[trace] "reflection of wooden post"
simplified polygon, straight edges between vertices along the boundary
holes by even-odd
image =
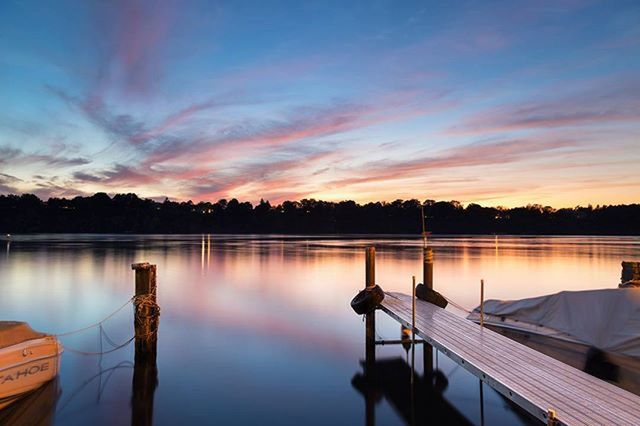
[[[426,342],[426,339],[423,343],[423,355],[424,373],[425,377],[433,373],[433,349],[432,345]]]
[[[425,246],[423,249],[423,283],[427,289],[433,289],[433,252],[430,246]],[[433,373],[433,346],[425,341],[423,344],[423,356],[424,372],[425,376]]]
[[[156,304],[156,266],[148,263],[139,263],[131,265],[135,273],[135,293],[136,297],[134,303],[136,308],[134,320],[135,334],[135,360],[132,387],[132,412],[131,425],[153,425],[153,413],[154,393],[158,383],[156,359],[157,351],[157,333],[159,321],[159,309]]]
[[[373,373],[375,361],[375,310],[365,315],[366,329],[365,344],[366,348],[365,361],[365,375],[368,381],[376,380]],[[375,247],[367,247],[366,251],[365,268],[365,286],[368,288],[375,286]],[[375,423],[375,399],[370,390],[365,394],[365,422],[367,426],[373,426]]]
[[[375,310],[366,314],[366,362],[368,366],[372,366],[375,361]],[[375,287],[375,247],[368,247],[366,250],[366,288]]]

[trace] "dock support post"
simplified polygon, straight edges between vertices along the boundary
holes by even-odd
[[[367,366],[372,366],[375,361],[375,310],[365,315],[366,329],[366,358],[365,358]],[[366,268],[366,275],[365,280],[367,288],[375,286],[375,247],[367,247],[366,252],[366,260],[365,264]]]
[[[148,263],[134,263],[131,268],[135,271],[135,297],[134,301],[135,311],[134,319],[135,337],[135,359],[132,386],[132,410],[131,425],[153,425],[153,410],[154,394],[158,383],[156,358],[157,354],[157,333],[159,321],[159,309],[156,303],[156,266]]]
[[[623,261],[621,265],[622,265],[621,281],[620,287],[624,287],[628,286],[632,287],[636,287],[640,286],[640,262]]]
[[[431,247],[425,246],[423,249],[423,284],[429,289],[433,289],[433,252]]]
[[[370,382],[375,380],[374,374],[375,354],[375,310],[365,314],[366,329],[365,344],[366,348],[365,359],[365,375]],[[375,247],[366,247],[365,270],[365,287],[375,287]],[[375,425],[375,399],[371,392],[367,392],[365,399],[365,422],[367,426],[371,426]]]

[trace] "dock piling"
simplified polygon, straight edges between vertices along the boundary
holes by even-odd
[[[623,261],[621,265],[622,266],[621,279],[620,287],[636,287],[640,286],[640,262]]]
[[[433,252],[431,246],[424,246],[423,249],[423,283],[427,289],[433,289]]]
[[[375,310],[365,314],[366,330],[366,354],[365,361],[368,366],[372,366],[375,362]],[[365,272],[365,287],[370,288],[375,286],[375,247],[366,247]]]
[[[157,345],[157,333],[159,321],[159,310],[157,306],[156,289],[156,277],[157,267],[146,262],[132,264],[132,268],[135,272],[135,300],[134,298],[135,312],[134,324],[135,330],[135,348],[136,356],[151,357],[155,358]]]

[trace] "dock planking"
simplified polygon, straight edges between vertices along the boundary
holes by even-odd
[[[415,326],[417,334],[486,383],[542,421],[546,423],[548,410],[553,409],[556,414],[556,423],[570,425],[640,425],[640,397],[554,359],[432,304],[417,299]],[[380,308],[393,318],[406,326],[411,328],[412,314],[412,297],[399,293],[387,293]]]

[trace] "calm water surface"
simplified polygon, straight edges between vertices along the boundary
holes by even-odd
[[[364,324],[351,310],[348,302],[364,284],[364,247],[374,243],[377,249],[377,281],[387,290],[411,292],[411,275],[421,276],[421,240],[412,238],[350,238],[215,236],[30,235],[13,237],[0,254],[0,319],[28,321],[35,329],[57,334],[96,322],[123,304],[133,294],[132,262],[147,261],[158,265],[158,299],[162,310],[158,346],[158,385],[154,395],[153,421],[157,424],[363,424],[365,417],[365,400],[351,380],[362,371],[360,361],[364,355]],[[434,282],[437,289],[469,310],[478,304],[480,278],[486,281],[486,298],[514,299],[568,290],[615,287],[620,279],[620,260],[638,258],[640,239],[621,237],[436,237],[431,240],[435,255]],[[60,394],[51,415],[55,424],[131,424],[133,344],[102,357],[80,355],[69,350],[64,353],[59,383]],[[439,353],[438,367],[449,379],[443,395],[449,407],[475,425],[481,422],[479,381]],[[527,424],[527,420],[487,386],[483,389],[484,424]],[[126,308],[105,324],[105,331],[116,344],[132,337],[132,308]],[[110,348],[95,328],[80,335],[62,338],[64,346],[90,352]],[[375,409],[376,425],[404,424],[406,420],[394,400],[381,395]],[[381,338],[398,339],[400,326],[382,313],[378,313],[377,332]],[[406,358],[401,346],[378,347],[378,359]],[[420,355],[415,366],[422,372]]]

